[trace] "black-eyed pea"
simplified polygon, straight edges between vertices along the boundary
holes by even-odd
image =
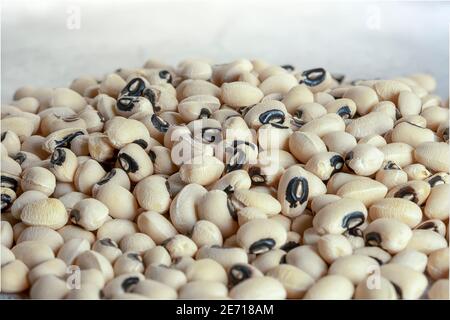
[[[426,119],[426,127],[436,132],[438,128],[441,124],[448,124],[449,114],[449,109],[447,108],[443,108],[439,106],[431,106],[421,111],[420,115]]]
[[[138,232],[138,228],[136,224],[130,220],[124,219],[113,219],[104,223],[97,231],[97,239],[109,238],[117,243],[119,243],[124,236]]]
[[[16,154],[13,158],[17,163],[19,163],[23,171],[30,167],[32,167],[41,163],[41,159],[36,155],[26,151],[21,151]]]
[[[213,112],[219,109],[220,105],[220,100],[213,96],[203,95],[196,95],[183,99],[178,105],[178,111],[186,123],[204,117],[209,118]]]
[[[83,128],[67,128],[65,129],[61,129],[51,133],[45,139],[43,143],[42,148],[49,153],[53,153],[56,148],[66,148],[70,149],[72,140],[76,137],[82,135],[88,135],[87,131]]]
[[[394,219],[406,224],[411,228],[417,226],[422,220],[422,211],[418,205],[413,202],[403,198],[385,198],[376,201],[370,206],[369,211],[369,216],[372,221],[382,218]]]
[[[90,244],[87,240],[78,238],[67,240],[60,248],[56,257],[61,260],[64,261],[67,266],[72,265],[80,254],[90,249]]]
[[[263,276],[265,277],[255,277],[247,279],[241,282],[235,286],[230,290],[229,296],[233,299],[286,299],[287,293],[281,282],[272,277]]]
[[[257,270],[260,272],[265,273],[271,269],[281,264],[284,259],[286,255],[286,251],[279,249],[274,249],[262,254],[256,256],[256,257],[252,262],[252,266]]]
[[[188,163],[183,164],[180,168],[180,176],[183,181],[187,183],[196,183],[202,185],[207,185],[212,183],[216,181],[222,174],[224,170],[225,166],[223,162],[212,156],[205,155],[201,156],[195,157]]]
[[[347,300],[352,298],[354,291],[354,287],[351,281],[345,277],[340,275],[327,275],[316,282],[311,286],[304,296],[304,299],[311,299],[315,300],[320,299],[332,300],[336,299],[341,300],[347,299]]]
[[[424,272],[426,268],[428,259],[427,260],[427,255],[421,252],[414,250],[409,249],[405,249],[397,253],[388,263],[399,264],[408,267],[421,273],[425,273]]]
[[[24,97],[20,99],[12,102],[11,104],[19,109],[24,112],[32,113],[36,114],[38,112],[39,106],[39,100],[33,97]]]
[[[289,139],[289,145],[290,151],[300,162],[305,163],[315,154],[321,152],[326,152],[326,147],[324,143],[318,135],[312,132],[294,132]]]
[[[60,234],[56,231],[47,227],[39,226],[32,226],[28,227],[22,231],[16,242],[18,244],[22,242],[29,241],[38,241],[46,244],[56,253],[63,244],[64,240]],[[11,230],[11,238],[12,236],[12,228]],[[3,230],[2,231],[2,237],[3,235]],[[2,224],[3,227],[3,221]]]
[[[313,219],[313,228],[320,234],[341,234],[347,230],[355,228],[363,224],[367,216],[367,210],[363,203],[360,200],[343,198],[327,205],[317,212]]]
[[[307,103],[302,104],[298,107],[295,110],[292,114],[291,122],[291,126],[294,130],[299,128],[308,122],[314,119],[319,118],[323,116],[327,113],[327,109],[320,104],[315,102]]]
[[[79,266],[81,270],[86,269],[93,269],[91,268],[97,269],[101,271],[106,281],[110,280],[114,277],[114,273],[113,268],[109,261],[105,257],[99,253],[91,250],[87,250],[78,255],[74,263]]]
[[[418,163],[414,163],[407,166],[403,168],[403,171],[406,172],[407,176],[408,176],[408,180],[424,180],[429,177],[431,176],[431,174],[424,165]]]
[[[286,290],[288,299],[298,299],[302,298],[305,293],[314,283],[314,279],[309,275],[305,272],[298,268],[294,266],[286,264],[281,264],[270,270],[266,273],[266,275],[274,278],[281,282]]]
[[[243,71],[239,76],[237,80],[238,81],[243,82],[247,82],[256,87],[260,84],[260,81],[257,76],[252,73],[247,71]]]
[[[237,211],[238,224],[241,226],[249,221],[253,220],[254,219],[263,219],[267,218],[267,216],[264,212],[257,208],[251,207],[245,207]]]
[[[116,295],[131,292],[134,288],[139,282],[144,280],[145,278],[141,273],[133,272],[135,273],[123,274],[118,276],[111,280],[107,282],[102,291],[105,298],[111,298]]]
[[[381,112],[388,116],[395,122],[401,115],[399,111],[394,103],[390,101],[382,101],[378,103],[372,108],[371,113],[377,112]]]
[[[206,220],[198,220],[195,224],[191,232],[191,238],[199,248],[205,245],[210,246],[216,245],[218,246],[222,246],[223,240],[222,234],[218,226],[211,222]]]
[[[399,123],[406,122],[422,128],[426,128],[426,119],[423,117],[419,115],[408,115],[410,116],[406,116],[399,119],[394,123],[394,126],[398,125]]]
[[[180,101],[187,97],[197,95],[211,95],[220,98],[221,94],[221,89],[214,84],[210,82],[203,80],[195,80],[187,79],[182,82],[178,85],[176,89],[177,95],[177,99]]]
[[[313,175],[305,170],[299,166],[292,166],[283,173],[278,186],[278,201],[281,206],[280,211],[285,215],[289,217],[295,217],[303,213],[307,205],[309,197],[311,197],[310,186],[310,181],[309,177]]]
[[[138,253],[134,252],[126,252],[117,258],[114,263],[113,267],[114,271],[114,275],[117,276],[124,274],[135,273],[144,273],[144,266],[143,261],[141,257]]]
[[[243,170],[235,170],[226,174],[217,181],[212,184],[209,188],[209,190],[221,190],[230,193],[234,192],[234,190],[239,189],[249,189],[252,182],[249,175],[247,171]]]
[[[358,175],[365,176],[369,176],[377,172],[381,167],[383,163],[384,157],[383,153],[377,148],[371,145],[367,144],[358,144],[349,152],[345,155],[345,163],[348,169],[352,171]]]
[[[422,102],[419,96],[413,92],[407,91],[401,91],[398,96],[397,106],[402,116],[414,115],[418,115],[421,111],[422,107]]]
[[[117,116],[109,120],[105,124],[105,133],[108,137],[109,141],[115,148],[119,149],[130,143],[131,143],[137,140],[145,144],[145,148],[147,146],[150,139],[150,134],[148,130],[145,125],[141,122],[137,120],[124,118],[124,117]]]
[[[195,261],[192,257],[188,256],[184,256],[180,257],[173,259],[172,267],[185,273],[188,267],[194,263]]]
[[[70,85],[69,88],[74,91],[81,95],[83,95],[83,94],[86,89],[87,88],[91,86],[97,85],[97,81],[94,77],[90,76],[82,76],[73,80]]]
[[[92,187],[102,179],[106,174],[106,172],[100,164],[96,160],[92,159],[88,159],[79,165],[75,173],[74,180],[74,184],[78,191],[82,192],[89,195],[92,191]]]
[[[428,255],[432,252],[439,249],[444,248],[448,246],[446,239],[438,233],[431,230],[420,229],[416,229],[412,231],[412,236],[408,243],[406,248],[416,250]]]
[[[427,293],[428,298],[431,299],[448,300],[449,298],[449,280],[447,279],[439,279],[431,286]]]
[[[400,142],[395,143],[388,143],[387,145],[379,147],[379,150],[383,152],[385,161],[391,161],[395,163],[400,167],[404,167],[411,164],[415,162],[414,159],[414,148],[408,144]]]
[[[169,253],[173,260],[174,259],[187,256],[188,257],[193,257],[198,249],[195,243],[191,239],[184,235],[178,234],[168,239],[163,244]]]
[[[238,247],[238,246],[236,238],[236,234],[233,235],[225,239],[223,243],[223,247],[226,248],[231,248]]]
[[[336,131],[325,134],[322,138],[322,140],[325,144],[329,152],[335,152],[341,155],[345,155],[345,154],[353,149],[357,144],[355,137],[348,133],[344,131]]]
[[[376,134],[372,134],[359,139],[358,144],[368,144],[372,145],[376,147],[380,147],[386,145],[387,143],[385,139],[385,138],[380,135]]]
[[[430,219],[438,219],[444,221],[449,218],[449,213],[450,203],[448,195],[450,191],[450,184],[442,184],[438,185],[431,189],[431,192],[427,200],[424,209],[424,215]]]
[[[23,191],[34,190],[39,191],[43,193],[48,196],[52,194],[54,190],[56,185],[56,181],[55,177],[52,172],[45,168],[41,167],[32,167],[23,171],[21,178],[21,187]]]
[[[130,143],[125,146],[119,151],[118,156],[118,161],[123,170],[127,173],[131,181],[137,182],[150,175],[153,173],[153,163],[148,155],[142,147],[135,143]]]
[[[244,106],[252,105],[258,103],[263,97],[263,92],[259,89],[246,82],[235,81],[237,82],[224,83],[221,88],[221,98],[222,102],[232,107],[236,108]]]
[[[170,219],[173,225],[179,232],[186,233],[190,232],[195,224],[197,220],[197,212],[196,214],[197,207],[201,202],[202,197],[207,194],[207,190],[199,184],[192,183],[185,186],[176,196],[171,203],[170,208]]]
[[[19,163],[14,160],[13,158],[9,157],[5,157],[1,159],[2,173],[2,186],[6,187],[10,187],[16,191],[18,183],[20,180],[19,176],[20,177],[22,173],[22,169]],[[16,181],[14,181],[10,180],[12,179]]]
[[[408,267],[398,264],[391,263],[393,264],[388,264],[381,267],[381,276],[385,278],[391,282],[394,285],[399,299],[417,299],[422,296],[428,284],[426,277],[421,273]]]
[[[2,244],[0,248],[1,251],[0,252],[1,265],[2,267],[7,264],[15,260],[15,257],[11,250]]]
[[[259,269],[252,265],[248,264],[241,263],[237,263],[230,267],[228,271],[228,280],[230,287],[232,287],[243,281],[250,278],[257,277],[261,277],[264,275],[263,274]]]
[[[7,221],[1,221],[1,244],[7,248],[11,248],[13,244],[14,241],[13,236],[13,230],[11,224]]]
[[[1,119],[2,134],[7,131],[14,132],[20,140],[22,142],[33,134],[34,129],[34,125],[33,120],[24,116],[16,115],[10,115],[5,118]]]
[[[398,185],[390,189],[386,196],[388,198],[401,198],[415,203],[420,206],[426,201],[430,193],[431,189],[430,185],[427,182],[419,180],[412,180],[406,183]]]
[[[320,255],[328,264],[332,264],[336,260],[341,257],[351,255],[353,251],[352,247],[349,241],[342,235],[327,234],[327,235],[321,236],[317,243],[317,248]]]
[[[61,259],[55,258],[56,259],[51,259],[43,262],[33,267],[30,271],[28,275],[29,280],[32,285],[40,278],[47,275],[53,275],[60,278],[64,278],[67,273],[67,266],[65,262]]]
[[[66,281],[54,275],[50,274],[49,275],[45,275],[39,278],[31,287],[29,294],[31,299],[62,299],[67,294],[69,290]]]
[[[199,259],[194,262],[187,268],[185,272],[188,282],[195,281],[207,281],[220,282],[226,284],[228,283],[228,279],[227,274],[223,266],[214,260],[210,259]]]
[[[415,82],[420,86],[424,88],[425,90],[429,92],[433,92],[436,88],[436,80],[430,75],[429,74],[417,73],[418,74],[413,74],[408,76],[408,78],[413,80]]]
[[[285,73],[279,73],[281,74],[272,75],[266,78],[260,83],[258,87],[263,93],[265,95],[273,93],[280,93],[285,94],[289,92],[289,90],[298,85],[297,79],[293,75]]]
[[[19,138],[15,132],[9,130],[7,131],[3,131],[1,135],[1,141],[2,145],[6,148],[8,156],[12,157],[18,153],[20,151],[21,147],[21,142]]]
[[[153,164],[153,169],[156,174],[161,174],[170,175],[175,173],[178,169],[177,165],[172,162],[171,155],[171,150],[165,147],[161,146],[152,146],[149,151],[149,156]]]
[[[232,194],[231,201],[234,207],[239,210],[244,207],[252,207],[257,208],[264,212],[268,216],[272,216],[280,213],[281,209],[280,203],[270,194],[263,192],[259,192],[255,190],[239,189]]]
[[[161,176],[154,175],[146,178],[140,181],[135,187],[133,192],[136,199],[141,207],[147,210],[154,211],[162,214],[168,211],[170,204],[171,200],[169,191],[167,187],[167,179]]]
[[[117,243],[109,238],[104,238],[97,240],[92,246],[92,250],[96,251],[102,255],[112,264],[122,255],[122,250],[120,250]],[[124,240],[126,236],[125,235]]]
[[[96,195],[96,199],[104,204],[109,209],[109,213],[113,218],[126,219],[133,220],[137,213],[138,205],[136,200],[132,193],[126,189],[118,185],[112,184],[105,184],[98,190]]]
[[[102,226],[106,222],[108,217],[109,211],[108,207],[101,202],[97,200],[92,198],[87,198],[89,199],[84,199],[75,204],[75,205],[70,212],[70,218],[71,222],[82,227],[88,231],[92,231],[96,230]]]
[[[248,256],[245,250],[241,248],[237,247],[228,248],[222,247],[210,246],[204,246],[199,249],[195,257],[197,259],[211,258],[219,263],[227,270],[233,265],[237,263],[248,263]]]
[[[110,143],[108,137],[102,133],[96,132],[89,135],[87,145],[88,143],[88,151],[90,156],[95,160],[102,162],[112,159],[114,156],[116,151],[114,147]]]
[[[11,250],[15,257],[25,263],[30,270],[37,265],[41,263],[54,258],[54,254],[52,250],[49,246],[44,243],[37,241],[26,241],[18,244],[14,246]]]
[[[401,122],[396,125],[393,130],[391,136],[391,142],[399,142],[406,143],[410,145],[415,148],[422,144],[426,142],[433,142],[438,141],[438,137],[436,135],[432,130],[415,125],[408,122]]]
[[[146,251],[143,257],[144,264],[148,267],[152,265],[169,267],[171,264],[171,258],[167,250],[162,246],[158,245],[153,248]]]
[[[67,193],[60,197],[59,198],[59,199],[64,205],[67,211],[70,212],[75,205],[81,200],[89,198],[90,197],[85,194],[77,191],[73,191]]]
[[[372,88],[366,86],[356,85],[358,86],[351,87],[347,90],[345,92],[343,96],[344,98],[348,98],[355,102],[357,109],[357,113],[360,115],[364,115],[368,113],[372,109],[374,105],[378,103],[379,101],[377,94]]]
[[[338,115],[333,113],[329,113],[317,118],[310,121],[299,128],[298,131],[303,132],[310,132],[314,133],[320,137],[322,137],[327,134],[334,131],[345,131],[345,124],[342,118]]]
[[[302,84],[303,85],[298,85],[291,88],[285,95],[282,101],[285,105],[289,113],[293,114],[294,112],[300,105],[308,103],[314,103],[314,98],[313,94],[307,86]]]
[[[64,204],[60,200],[52,198],[42,199],[28,204],[24,206],[21,212],[20,217],[23,222],[28,225],[33,226],[44,226],[48,227],[52,229],[58,229],[62,227],[66,224],[68,220],[68,216]]]
[[[131,291],[140,295],[142,295],[150,299],[177,299],[177,294],[176,290],[169,286],[159,282],[149,279],[145,279],[140,281],[132,287]]]
[[[266,124],[272,124],[275,126],[281,126],[286,127],[287,123],[287,111],[283,103],[275,100],[268,100],[270,101],[261,102],[250,108],[245,112],[244,119],[247,124],[249,128],[257,130],[262,126]]]
[[[303,213],[303,214],[299,216],[294,218],[291,225],[291,230],[303,236],[303,232],[307,229],[312,227],[312,223],[313,217],[311,213],[311,215],[306,212]]]
[[[411,88],[409,86],[402,82],[394,80],[379,80],[374,83],[373,88],[378,95],[381,101],[390,100],[388,101],[397,102],[400,92],[405,91],[411,91]]]
[[[222,283],[218,282],[206,281],[193,281],[187,283],[180,288],[178,298],[181,299],[225,299],[228,294],[228,290],[226,286]]]
[[[30,285],[28,279],[29,268],[20,260],[14,260],[1,266],[1,277],[2,293],[17,293],[22,292],[28,289]]]
[[[106,174],[103,178],[93,185],[92,189],[92,193],[94,197],[95,197],[98,191],[103,185],[110,184],[116,184],[128,190],[130,190],[131,186],[131,183],[129,178],[125,171],[119,168],[114,168]]]
[[[289,127],[276,125],[277,124],[265,124],[259,128],[257,133],[258,135],[258,143],[261,150],[269,150],[273,149],[280,150],[289,150],[289,138],[292,133],[292,131]]]
[[[401,251],[407,247],[413,235],[413,233],[408,225],[396,219],[388,218],[381,218],[374,221],[372,221],[364,231],[364,238],[367,246],[378,246],[392,254],[394,254]]]
[[[393,128],[394,124],[393,119],[383,112],[372,112],[359,118],[353,119],[347,126],[346,131],[352,135],[357,139],[360,139],[374,134],[379,135],[384,134]]]
[[[366,279],[362,280],[356,287],[354,297],[356,299],[372,299],[395,300],[398,298],[395,286],[390,281],[383,277],[379,277],[379,279],[375,280],[373,275],[369,275]]]
[[[337,195],[331,194],[323,194],[317,196],[313,198],[310,205],[312,213],[313,212],[317,212],[325,206],[340,199],[341,199],[341,197]]]
[[[124,236],[120,242],[120,248],[122,252],[135,252],[140,255],[151,248],[155,247],[154,241],[147,235],[143,233],[135,233]]]
[[[438,219],[433,219],[429,220],[426,220],[421,223],[414,228],[418,229],[431,230],[435,232],[436,232],[442,236],[445,237],[446,233],[446,224],[442,221]]]
[[[73,183],[69,182],[57,182],[55,188],[53,195],[53,197],[58,198],[60,198],[72,192],[77,192],[76,188]]]
[[[150,265],[145,272],[145,277],[148,279],[154,280],[169,286],[177,290],[187,283],[187,279],[185,274],[182,271],[162,265]]]
[[[351,281],[355,285],[356,285],[365,279],[368,275],[372,274],[375,270],[379,270],[379,265],[377,261],[365,255],[358,255],[350,255],[338,258],[331,265],[329,269],[328,274],[333,275],[340,275],[345,277]]]
[[[449,274],[449,247],[445,248],[441,248],[430,253],[428,257],[428,261],[426,267],[427,272],[430,277],[436,280],[440,279],[447,278]]]
[[[337,153],[333,152],[322,152],[314,155],[310,158],[306,164],[305,169],[314,174],[322,180],[329,180],[332,175],[339,171],[343,169],[344,165],[344,158]]]
[[[77,238],[86,240],[91,245],[94,243],[95,239],[95,234],[80,227],[75,225],[67,224],[67,225],[58,230],[58,232],[63,238],[65,242],[69,241],[69,240]]]
[[[276,249],[282,246],[286,242],[287,234],[286,230],[277,222],[269,219],[253,219],[240,227],[237,233],[237,243],[248,252],[258,254],[263,253],[272,249]]]
[[[382,249],[378,247],[364,247],[364,246],[354,250],[353,254],[358,255],[363,255],[368,256],[373,259],[377,261],[379,265],[382,265],[387,263],[391,260],[391,256],[389,253]]]
[[[303,233],[303,244],[308,245],[316,245],[318,242],[321,236],[313,227],[306,229]]]
[[[309,245],[304,245],[293,249],[288,252],[285,258],[287,264],[295,266],[305,272],[309,274],[313,279],[317,280],[323,276],[327,273],[328,267],[325,261],[321,257],[316,247]]]
[[[328,113],[335,113],[342,117],[344,119],[349,119],[353,118],[356,112],[356,106],[355,102],[350,99],[346,98],[340,98],[342,99],[337,99],[326,104],[325,107]]]
[[[13,230],[13,240],[16,242],[20,235],[23,231],[24,230],[29,227],[29,226],[22,222],[18,222],[12,226]],[[4,213],[3,215],[5,215]]]
[[[441,184],[449,184],[450,182],[450,176],[448,173],[444,172],[439,172],[425,179],[425,181],[426,181],[430,184],[431,188],[433,188]]]
[[[448,143],[449,141],[449,124],[444,122],[440,124],[437,129],[437,133],[438,135],[443,141]]]
[[[177,234],[177,231],[167,218],[159,213],[151,211],[147,211],[140,214],[137,220],[137,224],[140,231],[148,235],[158,246],[168,239],[171,238]]]

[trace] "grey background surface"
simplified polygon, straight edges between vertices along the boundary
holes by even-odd
[[[69,85],[71,80],[82,74],[102,75],[119,67],[139,67],[150,57],[173,63],[187,57],[205,57],[217,62],[224,62],[243,57],[261,57],[278,64],[290,63],[302,68],[322,66],[333,72],[341,72],[352,78],[390,77],[420,71],[432,73],[438,80],[438,94],[448,97],[449,43],[450,2],[334,2],[274,1],[175,1],[99,0],[95,1],[79,0],[16,0],[2,2],[1,29],[2,59],[2,103],[10,101],[16,88],[25,84],[56,87]],[[66,26],[73,5],[80,10],[80,29],[71,30]]]

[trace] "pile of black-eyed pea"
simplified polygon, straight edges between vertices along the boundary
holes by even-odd
[[[383,80],[347,80],[322,68],[302,70],[289,65],[272,65],[264,61],[242,59],[219,65],[193,58],[173,67],[149,59],[141,69],[119,69],[101,78],[86,76],[75,79],[68,88],[19,87],[12,102],[1,107],[1,290],[2,296],[38,299],[378,299],[449,299],[449,205],[450,201],[449,152],[449,103],[433,93],[437,84],[430,75],[418,74]]]

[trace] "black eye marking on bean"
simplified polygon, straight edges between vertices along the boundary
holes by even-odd
[[[356,211],[348,214],[343,218],[341,226],[346,229],[351,229],[356,228],[364,223],[365,219],[365,215],[361,212],[360,211]]]
[[[245,163],[246,157],[246,156],[245,152],[239,149],[238,148],[237,153],[236,153],[230,158],[229,162],[226,166],[225,171],[227,173],[232,171],[241,169]]]
[[[248,172],[252,182],[253,183],[257,185],[264,184],[266,181],[266,177],[261,172],[261,168],[254,166],[249,169]]]
[[[401,170],[399,166],[394,162],[392,161],[388,161],[384,167],[383,169],[386,170]]]
[[[302,75],[305,79],[299,81],[300,84],[304,83],[306,85],[312,87],[312,86],[316,86],[320,84],[324,81],[326,77],[326,73],[325,69],[321,68],[313,68],[315,69],[310,69],[303,72]]]
[[[330,166],[334,168],[331,174],[332,175],[339,171],[343,168],[344,164],[344,159],[339,155],[334,155],[334,156],[330,158]]]
[[[237,215],[237,211],[231,199],[228,196],[227,201],[227,208],[230,215],[233,219],[233,220],[237,221],[238,217]]]
[[[334,73],[335,74],[331,74],[332,78],[338,82],[338,84],[341,84],[345,78],[345,75],[344,74]]]
[[[135,140],[132,142],[140,146],[144,149],[147,148],[148,144],[145,140],[141,139],[136,139],[138,140]]]
[[[266,252],[271,250],[275,245],[276,244],[274,239],[269,238],[265,238],[255,242],[251,245],[249,249],[249,253],[254,254],[258,254]]]
[[[246,106],[244,107],[240,107],[238,110],[239,113],[244,117],[253,106]]]
[[[154,111],[161,111],[156,109],[160,109],[160,108],[156,106],[156,95],[151,88],[147,88],[143,91],[142,96],[149,100],[153,107]]]
[[[299,246],[299,244],[297,242],[293,241],[288,241],[290,242],[286,242],[280,249],[286,252],[288,252],[293,249]]]
[[[342,106],[342,107],[338,109],[336,113],[342,118],[344,119],[348,119],[351,118],[351,113],[352,113],[349,107],[347,106]]]
[[[122,282],[122,289],[126,292],[128,292],[133,286],[137,284],[140,280],[138,277],[130,277],[126,279]]]
[[[65,162],[66,158],[66,153],[64,149],[60,148],[56,148],[53,153],[50,160],[50,163],[54,165],[60,166]]]
[[[125,172],[129,172],[133,173],[138,171],[139,170],[139,166],[138,164],[132,157],[125,153],[120,153],[118,157],[120,163]]]
[[[139,78],[133,78],[133,79],[129,81],[129,82],[121,92],[122,95],[135,96],[141,96],[145,88],[145,83],[143,79]]]
[[[102,185],[106,183],[115,176],[116,172],[116,169],[113,169],[105,175],[101,180],[97,182],[97,185]]]
[[[62,147],[64,147],[70,149],[72,140],[78,136],[83,135],[85,134],[81,131],[77,131],[75,132],[70,134],[64,137],[63,139],[59,140],[55,140],[55,148]]]
[[[287,254],[285,254],[281,257],[280,262],[280,264],[286,264],[287,262],[286,258]]]
[[[98,241],[100,242],[100,243],[105,246],[113,247],[117,248],[118,247],[116,243],[109,238],[104,238]]]
[[[449,128],[446,128],[442,133],[442,138],[443,138],[445,142],[448,142],[449,138]]]
[[[1,135],[1,140],[3,143],[4,138],[5,139],[7,132],[8,131],[4,131]]]
[[[202,108],[200,111],[200,113],[198,119],[205,118],[210,118],[211,116],[211,111],[207,108]]]
[[[204,127],[206,128],[202,128],[201,132],[203,141],[208,143],[219,142],[220,142],[221,138],[221,128],[220,128]]]
[[[349,163],[353,158],[353,151],[351,151],[347,153],[345,157],[345,161],[344,159],[346,165],[349,170],[350,171],[354,173],[354,170],[350,167]]]
[[[165,70],[163,70],[159,72],[159,77],[162,79],[166,79],[168,83],[172,83],[172,76],[169,71]]]
[[[163,133],[167,132],[167,131],[169,127],[169,123],[160,117],[155,114],[154,113],[151,117],[151,121],[153,125],[158,131]]]
[[[433,187],[437,185],[444,184],[445,182],[441,176],[440,175],[436,175],[436,176],[429,179],[428,182],[429,183],[431,187]]]
[[[82,218],[81,217],[79,210],[75,209],[72,209],[70,213],[70,217],[71,221],[75,223],[75,224],[79,222],[78,221]]]
[[[245,265],[240,264],[236,264],[231,267],[228,274],[231,286],[234,286],[242,281],[247,279],[251,277],[252,275],[252,270],[248,267]]]
[[[128,253],[127,256],[129,258],[132,260],[138,261],[142,261],[141,257],[136,253]]]
[[[400,198],[404,199],[409,200],[415,203],[418,203],[419,199],[418,200],[417,194],[414,188],[410,187],[411,186],[407,186],[400,189],[394,194],[394,198]]]
[[[303,121],[294,116],[294,117],[291,118],[291,124],[298,128],[302,127],[306,122]]]
[[[157,157],[155,152],[152,150],[151,149],[148,153],[150,158],[153,163],[155,162],[156,158]]]
[[[416,229],[420,229],[429,230],[439,233],[438,227],[434,222],[428,221],[429,222],[425,222],[418,226]]]
[[[294,66],[293,66],[289,64],[284,64],[286,65],[281,65],[281,69],[282,68],[286,70],[291,72],[295,70]]]
[[[363,233],[361,229],[356,227],[349,229],[344,233],[355,237],[363,237]]]
[[[396,284],[394,282],[390,281],[394,288],[399,299],[402,299],[403,296],[401,288]]]
[[[279,123],[280,124],[284,123],[285,119],[285,113],[281,110],[276,109],[272,109],[267,111],[260,114],[259,118],[259,122],[262,124],[267,124],[271,122]]]
[[[286,189],[286,193],[285,198],[288,203],[290,208],[296,208],[299,204],[301,205],[308,200],[309,192],[309,185],[307,179],[303,177],[293,177],[289,182]],[[301,187],[301,193],[302,194],[298,195],[299,187]]]
[[[171,194],[170,185],[170,184],[168,180],[165,181],[165,186],[169,194],[170,192]]]
[[[116,104],[118,109],[126,112],[130,111],[135,107],[135,103],[139,103],[139,99],[134,97],[127,96],[123,96],[119,98]]]
[[[226,186],[223,190],[226,194],[227,192],[227,195],[231,195],[234,191],[233,186],[231,185]]]
[[[380,245],[382,240],[380,234],[377,232],[371,232],[367,234],[366,233],[365,239],[366,245],[369,246],[378,246]]]
[[[402,116],[402,115],[399,109],[397,108],[395,108],[395,114],[396,120],[400,119]]]
[[[248,141],[238,140],[233,140],[233,147],[235,150],[238,146],[243,144],[249,146],[254,150],[256,150],[256,145]]]
[[[0,179],[1,179],[1,186],[4,187],[11,189],[15,191],[17,190],[18,186],[18,181],[15,179],[14,178],[3,175],[2,175]]]
[[[6,194],[1,194],[1,210],[8,209],[12,202],[11,196]]]
[[[22,164],[24,163],[27,158],[26,154],[22,152],[18,152],[13,158],[17,163]]]
[[[273,127],[280,129],[288,129],[289,127],[283,125],[278,123],[274,123],[272,122],[269,124]]]

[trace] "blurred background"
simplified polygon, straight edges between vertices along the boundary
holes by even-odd
[[[95,0],[16,0],[2,1],[1,24],[1,90],[3,103],[10,101],[15,90],[25,84],[56,87],[69,85],[72,79],[84,74],[100,76],[121,67],[140,67],[149,57],[175,64],[183,58],[208,58],[215,62],[227,62],[237,58],[263,58],[275,64],[292,64],[300,68],[324,67],[335,73],[343,73],[349,78],[382,78],[418,72],[430,72],[438,81],[438,94],[448,97],[450,2],[431,2],[295,1],[279,0],[275,1],[175,0]]]

